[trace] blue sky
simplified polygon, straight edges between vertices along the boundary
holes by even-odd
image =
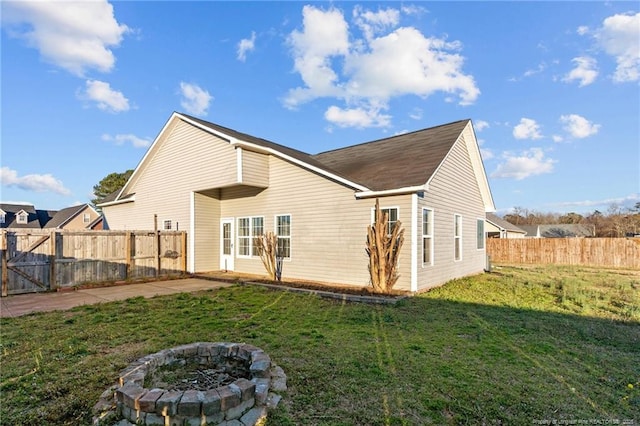
[[[640,200],[640,10],[639,2],[145,2],[1,2],[1,195],[2,202],[29,202],[40,208],[57,209],[92,199],[92,186],[109,173],[134,169],[173,111],[180,111],[311,154],[467,118],[473,119],[498,213],[504,213],[516,206],[542,212],[604,212],[613,203],[630,207]]]

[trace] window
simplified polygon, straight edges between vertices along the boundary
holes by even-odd
[[[84,213],[83,216],[83,222],[85,223],[89,223],[91,219],[91,217],[89,213]]]
[[[433,210],[424,208],[422,210],[422,229],[423,251],[423,265],[433,265]]]
[[[387,229],[387,234],[390,235],[395,225],[398,220],[398,208],[395,207],[391,208],[380,208],[380,211],[383,216],[386,212],[388,218]],[[375,209],[372,209],[372,222],[376,221],[375,213]]]
[[[485,240],[484,223],[485,223],[484,219],[477,219],[477,249],[481,250],[485,248]]]
[[[0,224],[4,224],[5,222],[6,215],[3,211],[1,214],[0,212]]]
[[[462,254],[462,217],[456,213],[454,216],[454,260],[457,261],[461,260]]]
[[[171,230],[172,228],[172,221],[170,220],[164,220],[163,223],[163,229],[166,230]]]
[[[276,224],[277,246],[277,256],[280,256],[284,258],[291,258],[291,215],[280,215],[276,217]]]
[[[20,224],[27,224],[28,222],[28,215],[26,212],[22,211],[20,211],[17,215],[17,223]]]
[[[259,255],[259,242],[258,237],[262,235],[264,231],[263,222],[263,217],[246,217],[238,219],[238,229],[237,233],[238,243],[238,256],[250,257]]]

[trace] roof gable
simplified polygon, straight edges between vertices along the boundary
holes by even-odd
[[[428,183],[445,160],[456,142],[466,143],[474,171],[487,212],[495,210],[488,183],[471,123],[468,119],[374,141],[312,155],[260,138],[243,133],[181,113],[174,112],[152,144],[128,181],[114,198],[100,204],[102,206],[134,201],[132,189],[135,182],[162,142],[178,120],[185,122],[227,141],[233,146],[268,154],[274,155],[359,191],[362,196],[374,195],[381,192],[412,191],[427,189]]]
[[[87,209],[92,209],[96,215],[98,213],[88,204],[83,204],[65,208],[55,213],[55,215],[46,223],[45,228],[60,228],[62,227],[74,218]]]

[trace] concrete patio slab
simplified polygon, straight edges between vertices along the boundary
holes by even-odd
[[[226,282],[221,282],[196,278],[170,280],[85,289],[65,292],[37,293],[14,295],[0,298],[0,318],[16,317],[36,312],[44,312],[69,309],[78,306],[121,300],[141,296],[147,298],[164,295],[186,292],[194,292],[219,288],[229,286],[234,284]]]

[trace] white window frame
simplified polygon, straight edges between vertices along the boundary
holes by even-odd
[[[172,220],[166,219],[168,220],[163,220],[163,224],[162,229],[168,231],[172,230]]]
[[[462,215],[458,214],[454,214],[454,261],[458,262],[462,260],[463,255],[462,254],[462,247],[463,249],[462,240]],[[456,253],[459,255],[456,257]]]
[[[259,256],[257,249],[257,238],[264,233],[264,216],[245,216],[236,218],[236,254],[238,258],[253,258]],[[248,220],[248,235],[241,235],[243,227],[239,223],[244,220]],[[254,221],[259,218],[261,221],[261,234],[256,234]],[[241,250],[242,246],[241,241],[244,242],[248,241],[248,254],[241,254]]]
[[[91,217],[90,213],[84,213],[83,216],[83,223],[90,223],[91,221]]]
[[[292,214],[276,214],[274,217],[274,232],[277,238],[277,241],[282,240],[289,239],[289,256],[287,257],[283,256],[283,260],[288,260],[289,262],[292,258]],[[289,235],[280,235],[279,231],[278,222],[278,217],[286,217],[287,215],[289,218]],[[281,245],[277,243],[277,248]]]
[[[6,214],[3,212],[1,212],[0,215],[0,224],[4,224],[6,219]]]
[[[424,207],[422,209],[422,215],[421,219],[422,225],[422,267],[432,266],[434,261],[434,210],[430,208]],[[428,239],[428,244],[430,257],[428,262],[424,261],[425,257],[425,253],[424,248],[426,239]],[[430,229],[425,230],[425,226],[424,218],[425,212],[429,212],[430,221],[428,223]]]
[[[396,220],[394,223],[398,221],[400,221],[400,208],[397,206],[393,206],[389,207],[380,207],[381,214],[385,212],[383,211],[390,210],[396,210]],[[373,224],[375,221],[375,207],[371,208],[371,223]],[[391,226],[392,222],[389,219],[388,224],[387,232],[389,236],[391,233]]]
[[[16,214],[16,223],[19,224],[27,224],[28,222],[28,213],[27,213],[23,210],[22,210]]]
[[[477,218],[476,227],[476,240],[477,238],[476,246],[477,250],[481,251],[486,249],[486,238],[485,223],[485,219],[481,218]],[[482,243],[482,247],[479,247],[480,243]],[[482,228],[482,232],[480,232],[480,227]]]

